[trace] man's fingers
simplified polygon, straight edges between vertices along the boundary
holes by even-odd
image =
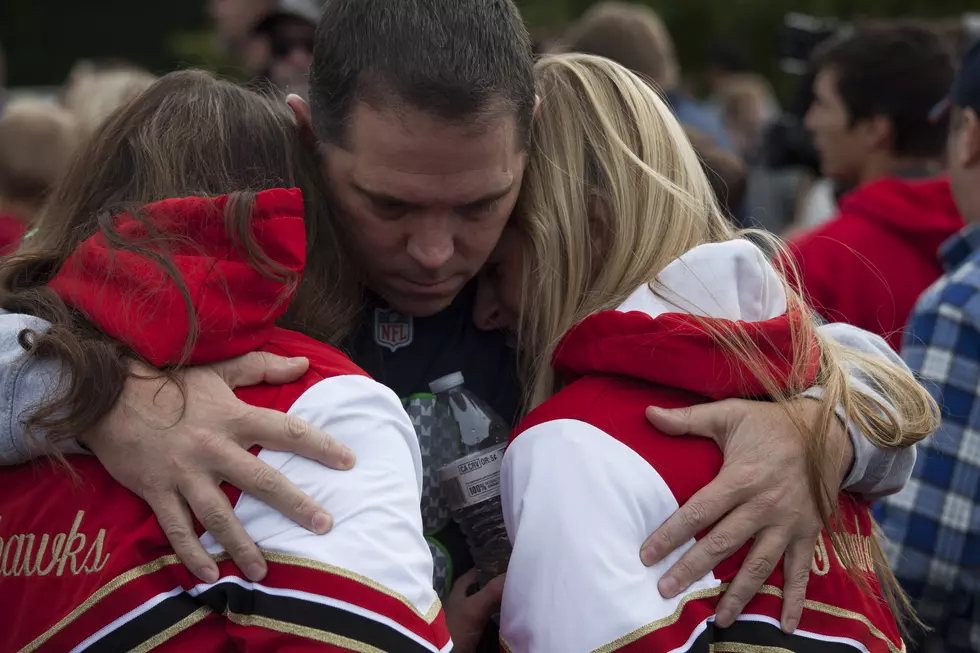
[[[249,408],[240,420],[240,428],[235,434],[241,439],[245,439],[250,444],[258,444],[271,450],[291,452],[317,461],[333,469],[346,470],[352,468],[356,459],[352,450],[327,434],[315,428],[305,420],[273,410],[260,408]]]
[[[806,589],[808,584],[816,539],[812,538],[795,542],[786,553],[784,560],[784,576],[783,601],[781,615],[781,627],[785,633],[792,634],[798,626],[804,606]]]
[[[323,507],[296,487],[279,471],[273,468],[258,458],[242,450],[234,449],[222,460],[222,466],[219,471],[221,477],[244,492],[257,498],[294,522],[319,535],[327,533],[333,526],[333,520]]]
[[[190,508],[204,527],[224,549],[249,580],[255,582],[263,579],[267,571],[267,565],[258,548],[247,533],[236,515],[225,494],[215,485],[208,480],[180,488]]]
[[[695,435],[714,439],[721,444],[723,437],[729,432],[729,419],[730,403],[726,400],[688,407],[673,409],[664,409],[653,406],[647,407],[646,416],[649,422],[657,429],[667,435]]]
[[[263,352],[253,352],[243,356],[208,366],[215,372],[233,389],[240,387],[266,383],[278,385],[295,381],[305,373],[310,365],[307,358],[287,358]]]
[[[458,578],[453,585],[450,594],[450,601],[454,603],[466,599],[470,587],[477,582],[477,570],[474,568],[469,571]]]
[[[502,597],[504,587],[505,575],[500,575],[489,582],[469,599],[471,603],[474,613],[479,615],[483,618],[487,619],[496,611],[500,604]]]
[[[692,538],[699,532],[705,530],[734,508],[739,502],[739,498],[729,485],[723,472],[709,484],[700,490],[675,512],[645,541],[640,551],[641,560],[648,566],[658,563],[678,547]],[[750,535],[737,544],[736,548],[747,540]]]
[[[674,597],[716,567],[721,562],[729,557],[752,537],[757,527],[746,514],[746,511],[737,510],[716,525],[708,534],[703,537],[676,562],[661,579],[658,585],[662,595],[668,598]]]
[[[723,628],[729,627],[751,599],[756,595],[777,565],[788,544],[788,538],[773,534],[766,534],[756,540],[744,561],[740,569],[719,603],[716,614],[716,624]]]
[[[211,556],[207,554],[195,532],[192,519],[187,507],[174,491],[159,495],[147,495],[143,497],[155,514],[177,556],[188,569],[204,582],[213,583],[219,579],[219,571],[217,565]]]

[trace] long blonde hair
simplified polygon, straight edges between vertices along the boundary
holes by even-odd
[[[779,266],[793,282],[783,279],[789,312],[807,317],[794,321],[795,365],[789,384],[779,383],[755,342],[737,328],[722,330],[703,323],[733,360],[748,361],[752,373],[789,412],[805,440],[811,489],[827,531],[835,533],[837,502],[834,473],[843,461],[827,461],[827,436],[837,407],[842,405],[847,421],[858,425],[875,445],[884,449],[912,446],[938,427],[938,407],[932,398],[904,369],[837,344],[821,335],[810,310],[795,289],[795,274],[778,239],[762,232],[737,232],[721,212],[699,160],[681,125],[653,87],[620,65],[600,57],[574,54],[544,57],[534,67],[541,106],[533,126],[529,161],[512,224],[526,236],[519,344],[526,377],[528,409],[553,396],[560,383],[549,363],[560,339],[575,323],[596,312],[615,308],[644,283],[659,292],[654,280],[669,263],[698,245],[749,236],[780,262]],[[824,388],[823,410],[817,424],[805,425],[789,402],[806,388],[807,352],[818,346],[821,360],[816,384]],[[876,570],[896,615],[913,614],[879,548],[875,547]],[[895,405],[893,413],[874,398],[849,387],[847,371],[853,370]],[[841,558],[851,570],[860,553],[840,537]],[[593,232],[597,222],[602,223],[601,249]]]

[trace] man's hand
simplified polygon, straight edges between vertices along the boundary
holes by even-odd
[[[696,534],[714,525],[663,577],[658,586],[664,597],[675,597],[754,537],[754,542],[738,574],[717,607],[716,624],[728,628],[768,578],[783,555],[784,584],[781,624],[785,632],[791,632],[799,625],[814,548],[822,526],[818,510],[809,489],[803,437],[784,408],[772,403],[735,400],[724,401],[676,410],[648,409],[647,418],[660,431],[669,435],[696,435],[715,439],[725,458],[717,478],[699,491],[646,540],[640,557],[647,566],[657,563]],[[828,459],[844,460],[838,476],[829,483],[831,496],[835,496],[853,455],[849,438],[838,420],[834,419],[828,438]],[[819,403],[801,398],[791,404],[805,425],[816,423],[822,407]]]
[[[354,454],[348,448],[303,421],[274,410],[252,407],[237,399],[233,388],[261,383],[283,384],[296,380],[306,372],[310,363],[305,358],[289,359],[262,353],[254,353],[223,363],[187,369],[180,374],[185,390],[183,397],[177,385],[161,377],[157,371],[135,363],[121,397],[112,411],[83,441],[116,480],[141,497],[151,506],[179,559],[205,583],[218,580],[218,567],[200,544],[191,516],[191,511],[252,581],[262,580],[268,570],[260,551],[241,525],[219,483],[226,481],[269,505],[292,520],[320,535],[332,528],[332,517],[320,506],[290,483],[282,474],[246,451],[255,444],[274,450],[289,451],[316,460],[334,469],[348,469],[354,465]]]
[[[454,653],[474,653],[477,649],[490,618],[499,607],[504,587],[505,575],[499,576],[471,595],[469,589],[477,583],[477,573],[474,569],[459,578],[454,584],[444,607],[447,628],[452,639]]]

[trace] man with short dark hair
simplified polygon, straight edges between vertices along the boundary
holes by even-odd
[[[923,379],[942,409],[942,424],[936,436],[918,444],[919,456],[908,489],[879,503],[875,514],[891,544],[886,549],[898,579],[921,618],[933,631],[928,637],[936,642],[937,649],[946,653],[980,652],[980,42],[966,55],[949,99],[936,108],[944,113],[952,106],[948,145],[949,174],[952,190],[967,226],[942,244],[939,253],[947,273],[924,293],[916,305],[907,327],[902,353],[910,367]]]
[[[812,132],[824,175],[853,190],[841,197],[838,216],[792,243],[803,287],[812,304],[827,319],[846,322],[884,336],[897,351],[908,314],[920,293],[942,273],[936,249],[963,225],[945,179],[931,177],[941,169],[946,123],[932,120],[930,110],[948,89],[953,77],[952,59],[937,35],[923,26],[900,24],[867,27],[827,45],[815,57],[814,99],[804,124]]]
[[[515,356],[502,333],[478,330],[473,320],[475,277],[500,237],[520,191],[535,103],[530,39],[512,0],[328,0],[317,29],[310,92],[312,108],[296,96],[288,98],[302,129],[318,141],[333,199],[345,216],[366,287],[362,323],[347,345],[356,363],[401,396],[418,429],[427,477],[453,454],[427,433],[424,420],[433,400],[427,384],[445,374],[462,371],[467,387],[508,419],[518,412],[519,386]],[[329,511],[298,491],[275,469],[222,463],[242,459],[241,447],[257,443],[319,459],[332,449],[330,438],[305,424],[265,415],[263,420],[229,397],[228,387],[243,378],[284,378],[276,360],[265,359],[259,371],[217,374],[205,367],[181,371],[187,405],[158,405],[159,381],[130,377],[116,407],[99,429],[79,436],[115,477],[153,505],[178,555],[195,573],[214,569],[195,535],[190,516],[193,512],[242,569],[258,571],[252,581],[262,580],[266,563],[217,487],[218,476],[319,534]],[[798,621],[819,523],[806,487],[803,448],[791,414],[765,402],[725,402],[697,407],[673,417],[671,430],[717,437],[726,456],[726,471],[697,498],[672,516],[643,547],[642,560],[654,565],[682,546],[660,586],[665,595],[676,596],[752,537],[757,542],[720,606],[719,625],[732,622],[788,548],[783,626],[791,631]],[[435,483],[425,484],[422,511],[436,565],[436,586],[446,597],[447,622],[458,651],[474,650],[500,597],[501,579],[470,595],[472,561]],[[36,454],[21,430],[20,415],[45,395],[58,370],[23,369],[15,317],[0,315],[0,384],[9,400],[0,406],[0,459],[12,464]],[[862,494],[900,489],[914,452],[878,452],[857,430],[831,425],[829,454],[854,459],[843,485]],[[805,421],[815,420],[820,407],[801,397],[795,403]],[[711,536],[694,544],[693,536],[725,516]],[[857,344],[875,352],[876,340],[860,333]],[[310,255],[305,275],[316,275],[316,255]],[[308,315],[308,331],[317,334],[317,315]]]

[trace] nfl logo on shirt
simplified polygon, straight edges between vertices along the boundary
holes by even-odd
[[[388,349],[393,352],[411,344],[413,339],[413,318],[392,309],[375,309],[375,340],[377,344]]]

